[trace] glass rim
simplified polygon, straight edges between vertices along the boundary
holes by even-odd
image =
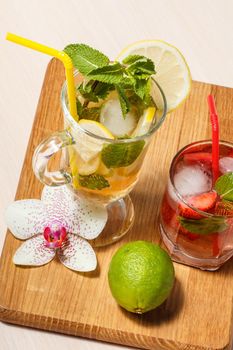
[[[186,201],[184,197],[180,194],[174,183],[173,169],[175,165],[177,160],[183,152],[187,149],[192,147],[193,146],[207,144],[212,144],[212,140],[210,139],[206,139],[208,140],[204,140],[196,141],[186,145],[179,150],[175,155],[172,160],[169,170],[169,180],[171,184],[173,190],[175,194],[181,202],[185,204],[185,205],[199,214],[207,218],[215,218],[213,217],[220,218],[232,218],[233,216],[233,215],[220,215],[214,214],[200,210],[194,206],[193,206]],[[229,146],[233,149],[233,143],[224,140],[220,140],[218,145],[224,145]]]
[[[152,135],[161,125],[165,119],[165,118],[167,114],[167,101],[164,93],[162,89],[155,79],[153,78],[152,78],[160,93],[163,101],[163,113],[158,122],[145,134],[131,138],[113,139],[108,138],[97,135],[91,132],[86,130],[80,126],[76,120],[72,117],[70,113],[66,102],[67,82],[65,81],[62,86],[61,93],[61,102],[63,110],[64,113],[73,124],[75,123],[75,127],[80,130],[84,133],[96,139],[104,141],[110,143],[114,144],[121,143],[130,143],[143,140],[148,137]],[[74,77],[78,75],[80,73],[76,70],[75,69],[74,76]]]

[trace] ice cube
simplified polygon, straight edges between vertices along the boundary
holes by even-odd
[[[173,186],[169,178],[168,180],[168,184],[167,188],[169,196],[168,197],[168,201],[171,207],[175,210],[176,210],[177,204],[178,201],[179,203],[179,198],[177,196]]]
[[[102,124],[109,129],[114,136],[121,137],[125,137],[126,135],[130,135],[130,134],[135,128],[137,124],[136,120],[136,116],[131,111],[127,113],[125,117],[123,116],[121,108],[120,101],[117,99],[110,99],[102,106],[100,116],[100,120],[101,124]]]
[[[174,183],[177,190],[182,196],[196,195],[202,193],[210,191],[212,187],[212,180],[210,175],[199,166],[185,166],[175,174],[174,179]]]
[[[221,173],[233,172],[233,158],[231,157],[224,157],[219,160],[219,168]]]

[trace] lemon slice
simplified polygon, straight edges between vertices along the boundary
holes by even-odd
[[[168,112],[169,112],[177,108],[180,104],[189,94],[191,87],[191,76],[189,68],[183,56],[177,48],[163,41],[157,40],[147,40],[134,43],[124,49],[117,58],[117,60],[121,61],[129,55],[143,55],[153,60],[155,67],[156,73],[154,77],[163,90],[167,100],[168,108]],[[152,93],[153,96],[158,107],[162,106],[160,101],[157,103],[156,99],[159,97]]]
[[[98,122],[90,120],[82,119],[78,122],[82,129],[78,128],[72,129],[71,132],[75,139],[76,143],[74,147],[84,162],[90,162],[92,159],[97,157],[101,151],[105,141],[94,137],[89,135],[82,130],[88,131],[95,135],[106,138],[110,139],[114,139],[114,137],[108,129],[104,126]]]
[[[98,155],[97,157],[93,158],[87,162],[84,161],[81,157],[73,145],[72,147],[71,145],[69,153],[71,169],[73,169],[73,174],[78,175],[78,174],[83,175],[88,175],[92,174],[96,172],[100,165],[100,156]]]
[[[154,118],[156,109],[153,107],[148,107],[140,118],[138,122],[137,126],[133,132],[131,136],[134,137],[146,134],[149,130],[153,119]]]
[[[130,134],[136,126],[137,125],[136,118],[136,117],[131,111],[124,117],[122,113],[120,102],[118,99],[111,99],[104,103],[101,109],[100,116],[100,122],[109,129],[112,133],[114,135],[118,137],[122,137],[130,135]]]
[[[82,119],[79,121],[79,125],[84,129],[90,132],[95,135],[106,138],[113,139],[114,139],[114,137],[110,131],[103,125],[100,123],[99,122],[86,119]]]

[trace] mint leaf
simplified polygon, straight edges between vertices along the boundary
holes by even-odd
[[[178,217],[178,219],[182,227],[183,227],[190,232],[198,234],[203,235],[219,232],[226,230],[228,226],[226,220],[223,218],[213,217],[209,218],[205,218],[197,220],[193,219],[187,219],[182,217]]]
[[[138,80],[135,82],[134,89],[136,94],[143,100],[146,94],[147,88],[147,80]]]
[[[138,80],[135,82],[134,89],[135,93],[139,96],[141,100],[144,105],[144,109],[145,108],[152,105],[154,106],[150,92],[151,92],[151,79],[146,79],[148,80]]]
[[[98,82],[95,87],[93,91],[93,92],[98,99],[105,99],[108,95],[110,91],[114,90],[114,86],[115,85],[102,82]]]
[[[78,90],[79,92],[86,100],[94,102],[98,102],[98,98],[95,94],[93,90],[93,85],[94,85],[93,81],[90,81],[87,83],[84,82],[79,85]]]
[[[86,75],[91,71],[96,68],[106,66],[109,62],[109,60],[107,56],[95,49],[94,49],[89,46],[85,44],[71,44],[67,46],[66,46],[64,50],[65,54],[66,52],[72,60],[74,67],[78,69],[79,72],[85,75]]]
[[[110,144],[104,147],[101,153],[101,157],[103,162],[107,168],[113,168],[124,167],[128,166],[134,162],[140,154],[145,144],[144,140],[134,142],[130,143],[122,143]]]
[[[76,100],[76,104],[78,116],[81,116],[83,109],[83,107],[81,103],[78,99],[77,97]]]
[[[147,106],[144,102],[135,92],[136,91],[126,91],[129,93],[127,94],[130,105],[132,105],[134,107],[134,111],[135,111],[137,117],[140,118],[142,115],[144,111]]]
[[[120,63],[114,63],[114,64],[95,69],[91,71],[87,74],[91,79],[95,79],[95,80],[111,84],[116,84],[120,83],[123,79],[124,78],[123,75],[124,70]]]
[[[135,84],[135,79],[133,77],[129,76],[124,76],[124,78],[121,82],[120,84],[123,89],[128,90],[132,90]]]
[[[99,107],[95,107],[89,108],[85,107],[87,108],[83,108],[81,114],[79,114],[80,119],[86,119],[90,120],[99,121],[100,115],[100,109]]]
[[[153,106],[155,107],[153,99],[151,95],[151,87],[152,81],[150,77],[147,81],[147,83],[145,89],[144,102],[148,108],[148,106]]]
[[[233,201],[233,172],[229,172],[219,177],[215,184],[215,189],[220,196],[224,199],[231,201]]]
[[[98,102],[100,98],[101,99],[105,99],[111,90],[114,90],[114,85],[112,84],[110,84],[99,82],[95,80],[89,80],[91,81],[81,83],[78,88],[79,93],[87,100],[94,102]]]
[[[130,55],[125,58],[124,59],[122,62],[124,64],[129,65],[135,63],[135,62],[145,58],[145,56],[139,55]]]
[[[125,93],[125,91],[120,85],[116,85],[116,89],[118,93],[120,103],[123,116],[125,117],[128,112],[129,112],[130,108],[129,100],[128,99]]]
[[[92,174],[90,175],[85,176],[83,175],[79,175],[79,184],[83,187],[85,187],[94,190],[100,190],[104,188],[106,188],[110,186],[108,181],[101,175],[97,174]]]
[[[127,66],[126,71],[126,72],[132,76],[136,79],[148,79],[151,75],[155,74],[155,69],[154,64],[152,60],[148,58],[143,56],[138,56],[141,57],[137,59],[134,57],[139,57],[137,56],[131,56],[131,58],[129,61],[133,62]]]

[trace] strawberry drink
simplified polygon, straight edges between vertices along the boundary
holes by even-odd
[[[172,257],[176,261],[203,269],[212,270],[216,270],[227,260],[233,255],[233,145],[227,142],[221,141],[219,145],[219,164],[218,175],[215,180],[213,174],[212,145],[212,141],[199,141],[186,146],[174,157],[170,169],[170,174],[168,184],[162,202],[160,216],[160,224],[161,232],[164,242]]]

